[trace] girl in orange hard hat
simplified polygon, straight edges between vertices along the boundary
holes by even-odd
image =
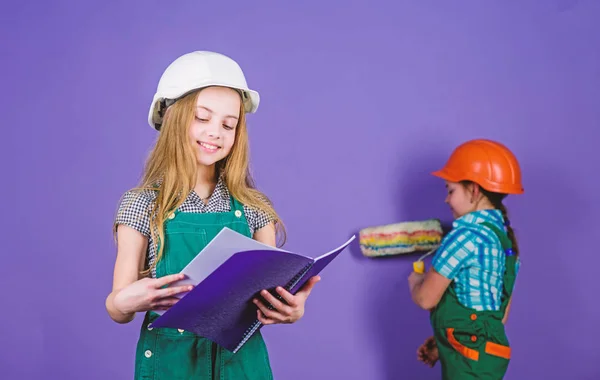
[[[519,249],[502,200],[509,194],[523,194],[519,163],[511,151],[505,146],[497,142],[483,139],[467,141],[456,148],[443,168],[432,174],[445,180],[448,193],[445,201],[450,207],[455,220],[451,231],[443,240],[432,261],[432,267],[426,274],[412,273],[409,278],[409,286],[414,303],[425,309],[431,310],[430,318],[434,333],[418,350],[418,359],[431,366],[440,360],[443,379],[502,379],[507,370],[511,355],[511,351],[504,327],[508,315],[513,288],[519,264]]]

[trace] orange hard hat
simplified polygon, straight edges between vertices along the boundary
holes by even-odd
[[[451,182],[458,182],[466,180],[476,183],[487,191],[508,194],[522,194],[524,190],[521,181],[521,171],[517,159],[507,147],[500,143],[485,139],[475,139],[459,145],[453,152],[443,168],[431,174]]]

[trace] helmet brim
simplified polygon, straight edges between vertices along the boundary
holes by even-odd
[[[172,94],[166,93],[161,94],[162,96],[155,95],[151,104],[148,114],[148,122],[151,127],[156,130],[159,130],[162,123],[162,119],[158,113],[157,106],[158,103],[168,99],[176,101],[193,92],[209,87],[219,86],[220,87],[228,87],[240,91],[245,112],[248,113],[255,113],[257,110],[260,103],[260,96],[257,91],[247,88],[243,88],[223,83],[214,82],[212,83],[204,83],[183,94],[175,93]]]

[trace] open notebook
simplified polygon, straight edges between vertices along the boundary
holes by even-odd
[[[318,274],[354,240],[354,236],[337,248],[318,257],[313,258],[266,245],[225,227],[182,271],[188,278],[171,285],[190,284],[196,286],[193,290],[180,296],[180,300],[166,311],[155,311],[162,315],[152,323],[152,327],[167,327],[187,330],[212,341],[234,353],[238,351],[244,344],[262,325],[256,317],[257,307],[252,302],[253,298],[263,299],[258,293],[265,288],[276,295],[274,288],[281,285],[293,295],[312,277]]]

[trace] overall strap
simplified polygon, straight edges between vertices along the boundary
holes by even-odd
[[[244,208],[242,204],[236,199],[231,195],[230,196],[230,203],[231,211],[236,211],[238,210],[243,212],[244,210]]]
[[[508,256],[510,256],[514,254],[512,250],[513,246],[511,240],[510,240],[505,232],[501,230],[495,225],[491,223],[487,222],[482,222],[478,224],[480,224],[485,226],[491,229],[499,239],[501,243],[503,249],[507,255]]]

